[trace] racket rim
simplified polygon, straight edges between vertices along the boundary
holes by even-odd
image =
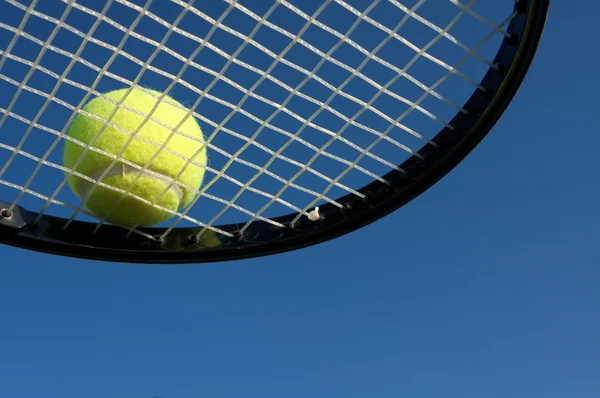
[[[139,228],[140,232],[154,239],[134,234],[124,236],[129,230],[108,224],[93,233],[98,223],[73,220],[67,229],[61,228],[67,219],[45,214],[35,223],[39,213],[15,206],[10,217],[0,217],[0,243],[51,254],[96,260],[143,263],[198,263],[224,261],[270,255],[299,249],[334,239],[372,223],[405,205],[433,186],[453,169],[485,138],[506,110],[519,89],[535,57],[547,18],[550,0],[516,0],[514,8],[517,14],[507,27],[508,32],[516,30],[521,33],[516,37],[504,38],[494,59],[494,64],[506,66],[508,60],[511,66],[499,72],[490,67],[481,81],[482,85],[501,80],[490,97],[476,90],[463,106],[472,116],[457,113],[449,123],[455,130],[444,127],[432,140],[438,147],[426,143],[418,152],[424,159],[412,155],[398,166],[408,174],[393,170],[382,176],[389,184],[376,180],[357,190],[365,199],[350,193],[335,200],[345,206],[341,209],[328,202],[319,207],[320,218],[312,222],[306,216],[291,224],[299,213],[292,213],[272,218],[277,223],[286,226],[282,228],[256,219],[240,234],[243,223],[214,226],[231,234],[231,237],[214,235],[218,244],[204,242],[206,235],[215,232],[201,227],[183,227],[170,230],[166,237],[162,236],[168,228]],[[11,204],[0,201],[0,211]],[[483,107],[482,113],[476,111]]]

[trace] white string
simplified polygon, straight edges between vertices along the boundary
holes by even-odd
[[[174,215],[162,237],[183,221],[221,234],[232,235],[216,226],[227,222],[230,208],[244,216],[242,232],[256,219],[279,227],[283,226],[269,212],[274,204],[297,215],[294,222],[303,216],[314,217],[313,207],[322,201],[343,207],[335,198],[347,193],[364,198],[356,189],[375,179],[387,184],[382,176],[389,170],[403,171],[398,165],[425,145],[435,145],[431,138],[442,128],[454,128],[448,122],[455,112],[467,113],[461,105],[466,97],[457,94],[485,90],[478,82],[487,68],[499,68],[492,62],[494,52],[486,53],[481,45],[496,37],[510,37],[505,28],[513,13],[508,8],[502,24],[495,24],[496,15],[489,16],[458,0],[446,0],[444,10],[455,9],[451,22],[442,27],[435,23],[435,2],[423,7],[425,0],[403,4],[403,0],[381,0],[365,3],[361,10],[343,0],[325,0],[315,8],[301,1],[275,0],[269,4],[238,0],[214,2],[172,0],[168,3],[148,0],[141,5],[125,0],[110,0],[94,6],[80,4],[75,0],[47,0],[61,13],[48,11],[47,2],[7,0],[0,7],[0,40],[0,69],[0,87],[10,88],[10,97],[0,98],[0,201],[7,189],[15,193],[10,209],[31,196],[43,201],[37,221],[57,205],[73,211],[64,228],[81,215],[95,217],[64,187],[72,174],[92,184],[119,192]],[[101,96],[125,110],[140,113],[105,97],[107,80],[120,87],[143,88],[150,76],[163,82],[161,92],[188,93],[189,99],[184,109],[201,123],[205,134],[204,141],[187,135],[175,127],[166,142],[159,144],[146,139],[127,129],[81,110],[91,98]],[[153,159],[163,150],[184,160],[186,166],[204,167],[207,179],[198,190],[170,177],[161,195],[149,201],[131,194],[133,183],[124,191],[101,182],[111,167],[95,179],[62,166],[56,156],[65,140],[81,144],[86,147],[74,170],[89,150],[110,157],[112,166],[121,163],[141,174],[159,175],[151,169]],[[115,155],[81,142],[67,135],[69,125],[79,113],[96,119],[158,149],[145,164],[136,164],[123,158],[125,148]],[[165,147],[169,140],[177,134],[199,141],[213,160],[204,166]],[[172,188],[189,190],[195,194],[191,204],[179,212],[159,207],[156,203]],[[42,170],[54,170],[62,174],[49,194],[34,190]],[[13,171],[22,158],[36,164],[23,183],[17,183]],[[54,138],[38,155],[30,152],[33,136],[39,132]],[[433,38],[423,47],[407,22],[415,23],[432,32]],[[30,118],[23,113],[22,102],[33,96],[44,102]],[[48,115],[59,107],[71,115],[61,126],[47,122]],[[434,45],[463,53],[458,62],[429,51]],[[47,54],[68,58],[68,65],[58,70],[44,60]],[[48,35],[37,37],[29,27],[39,21],[53,28]],[[105,62],[89,56],[90,48],[99,48],[112,54]],[[58,38],[65,32],[79,39],[76,51]],[[14,145],[7,140],[15,122],[24,127]],[[76,103],[61,96],[65,88],[83,93]],[[38,48],[37,53],[24,55],[18,47],[22,40]],[[39,86],[33,76],[40,74],[54,81],[50,88]],[[147,27],[151,22],[163,32],[159,42]],[[120,40],[108,41],[102,30],[109,26]],[[81,68],[94,75],[93,83],[76,75]],[[402,60],[390,48],[403,47],[409,56]],[[173,60],[172,67],[163,67],[156,61],[168,56]],[[175,20],[161,14],[161,7],[171,7]],[[132,43],[152,49],[152,55],[143,55]],[[150,115],[142,114],[147,121],[171,128]],[[18,77],[11,70],[18,64],[27,72]],[[17,21],[1,17],[10,12],[22,15]],[[136,17],[132,20],[120,16],[119,7]],[[465,34],[464,26],[472,26],[477,38]],[[86,15],[92,22],[85,26],[76,15]],[[456,90],[443,90],[453,76]],[[377,41],[369,43],[368,31],[375,30]],[[119,69],[123,60],[130,63],[132,70]],[[225,184],[229,184],[236,189],[224,195]],[[211,205],[210,217],[199,209]],[[460,19],[463,30],[452,29]],[[479,63],[465,67],[467,58]],[[345,177],[355,171],[355,180]],[[198,84],[198,77],[210,83]],[[384,13],[397,16],[387,20]],[[100,218],[96,230],[105,222]],[[135,70],[135,79],[127,77]],[[129,233],[141,233],[132,227]],[[248,55],[256,52],[256,60]]]

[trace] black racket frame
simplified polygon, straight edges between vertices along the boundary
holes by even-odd
[[[0,242],[18,247],[58,255],[108,261],[151,263],[196,263],[222,261],[269,255],[302,248],[335,238],[360,228],[398,209],[427,190],[465,158],[488,133],[509,105],[524,79],[536,52],[544,28],[550,0],[516,0],[515,5],[516,16],[506,28],[511,37],[504,39],[494,60],[500,71],[490,68],[480,83],[487,91],[476,91],[463,106],[469,116],[459,112],[449,123],[455,130],[444,128],[432,139],[439,147],[427,144],[419,152],[423,159],[413,156],[398,166],[407,172],[391,171],[383,177],[390,185],[375,181],[358,190],[367,197],[363,200],[352,193],[336,200],[344,205],[343,210],[329,203],[319,207],[321,218],[315,222],[303,217],[294,225],[289,224],[298,214],[289,214],[273,219],[287,227],[282,228],[263,221],[254,221],[243,233],[239,233],[243,224],[222,225],[217,227],[231,233],[233,237],[213,234],[210,230],[197,237],[202,228],[176,228],[169,232],[164,239],[158,239],[166,230],[159,228],[141,228],[140,230],[156,238],[152,239],[136,234],[126,236],[127,230],[107,224],[94,233],[97,223],[74,221],[65,229],[65,219],[43,214],[38,223],[33,223],[39,214],[17,206],[9,213],[10,204],[0,201]]]

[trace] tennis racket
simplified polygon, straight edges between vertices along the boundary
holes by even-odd
[[[344,235],[389,214],[420,195],[461,162],[488,133],[507,108],[525,78],[541,38],[549,5],[549,0],[486,1],[464,0],[225,0],[221,1],[79,0],[1,0],[0,5],[0,243],[53,254],[108,261],[159,263],[195,263],[256,257],[298,249]],[[162,91],[181,102],[202,127],[208,159],[203,182],[189,205],[174,212],[170,220],[154,227],[121,227],[94,215],[68,187],[67,177],[78,172],[65,167],[62,156],[69,126],[90,100],[112,90],[132,87]],[[128,164],[134,171],[151,172],[145,164]],[[103,180],[87,177],[88,183],[102,185]],[[107,154],[116,162],[124,161],[118,154]],[[128,189],[119,191],[124,196],[134,196]],[[99,151],[92,145],[85,150]]]

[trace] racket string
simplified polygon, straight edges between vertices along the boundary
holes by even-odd
[[[477,89],[484,90],[475,78],[458,69],[467,57],[475,58],[487,67],[497,67],[480,50],[481,42],[471,47],[448,31],[467,14],[493,29],[486,39],[497,35],[510,36],[504,28],[506,20],[498,25],[473,10],[474,0],[465,5],[456,0],[447,0],[459,10],[452,23],[442,28],[418,10],[426,2],[422,0],[409,7],[397,0],[373,1],[362,11],[341,0],[328,0],[311,13],[286,0],[278,0],[263,14],[238,1],[226,0],[226,9],[216,18],[193,3],[174,0],[173,4],[182,8],[179,19],[172,23],[153,12],[150,0],[141,5],[123,0],[107,1],[100,12],[71,0],[64,2],[65,12],[58,18],[37,10],[35,1],[25,4],[15,0],[7,0],[8,4],[25,12],[17,27],[0,20],[0,35],[9,31],[12,35],[9,45],[0,48],[0,80],[17,88],[9,104],[1,107],[0,128],[10,117],[28,126],[16,146],[0,141],[0,148],[11,154],[0,170],[0,184],[18,191],[13,207],[27,194],[44,200],[38,219],[54,204],[74,211],[64,228],[81,213],[90,216],[81,203],[74,206],[59,198],[70,174],[130,196],[133,183],[124,191],[89,178],[49,160],[60,143],[71,138],[66,135],[70,122],[92,96],[100,96],[101,78],[108,78],[126,85],[139,86],[144,74],[151,73],[169,80],[169,88],[181,87],[195,93],[196,99],[188,114],[213,129],[203,144],[209,150],[226,160],[218,167],[204,167],[213,177],[197,191],[193,204],[181,211],[169,211],[176,217],[163,235],[167,234],[183,220],[209,230],[228,235],[216,226],[230,208],[246,216],[242,232],[256,219],[281,227],[270,215],[263,215],[276,203],[298,214],[294,223],[322,201],[343,207],[329,192],[334,188],[364,198],[355,185],[342,182],[350,172],[356,171],[368,179],[384,182],[382,169],[402,171],[390,153],[404,152],[408,156],[418,156],[416,143],[408,144],[394,131],[412,136],[423,145],[435,145],[430,134],[426,134],[402,121],[415,111],[442,127],[451,128],[447,117],[435,114],[438,107],[422,105],[427,97],[433,97],[458,112],[465,112],[454,100],[438,91],[438,87],[451,76],[456,76]],[[188,57],[170,47],[167,36],[160,43],[136,30],[136,24],[148,18],[171,32],[193,42],[201,50],[210,50],[227,62],[220,70],[194,60],[199,51]],[[390,28],[369,13],[381,4],[390,4],[405,16],[403,21],[415,21],[436,33],[436,37],[422,48],[399,33],[402,23]],[[44,166],[66,174],[50,195],[41,194],[30,187]],[[376,53],[389,42],[399,43],[416,54],[402,67]],[[3,177],[18,156],[37,163],[24,185]],[[407,72],[421,58],[446,71],[433,85]],[[460,62],[453,64],[430,53],[430,48],[442,39],[466,53]],[[370,50],[353,37],[355,30],[365,24],[383,32],[387,37]],[[31,93],[44,99],[44,103],[33,118],[25,118],[16,109],[21,93]],[[345,32],[326,23],[320,14],[333,6],[346,12],[345,19],[354,18],[354,26]],[[33,131],[43,131],[56,136],[41,156],[37,156],[24,149]],[[41,119],[55,105],[71,111],[71,116],[63,128],[58,129],[42,124]],[[112,51],[112,58],[101,66],[84,58],[83,53],[88,43]],[[203,36],[192,33],[179,24],[188,14],[212,25],[211,33]],[[53,32],[44,41],[25,30],[32,17],[55,25]],[[261,29],[267,29],[289,40],[286,49],[277,52],[255,34]],[[95,30],[102,22],[123,33],[122,41],[116,46],[94,36]],[[295,14],[305,25],[296,34],[286,27],[284,19],[269,18],[279,7]],[[118,56],[132,62],[138,69],[138,77],[132,80],[109,69]],[[13,54],[18,39],[25,39],[41,47],[33,62]],[[69,66],[61,71],[52,70],[40,62],[48,50],[71,59]],[[69,24],[67,16],[74,10],[95,17],[95,24],[85,32]],[[205,199],[224,206],[201,222],[192,211],[197,201]],[[122,6],[137,13],[137,23],[123,24],[108,16],[112,5]],[[154,55],[144,60],[124,48],[130,37],[152,46]],[[63,29],[83,40],[75,53],[52,42]],[[315,27],[336,40],[336,44],[325,50],[302,34]],[[310,52],[320,59],[318,65],[309,69],[286,54],[296,48]],[[97,74],[94,84],[88,85],[67,76],[76,65],[82,65]],[[87,92],[77,106],[57,97],[62,84]],[[233,52],[219,46],[210,36],[216,32],[225,33],[243,42]],[[165,53],[182,64],[179,71],[164,70],[152,63],[154,56]],[[234,11],[256,21],[251,32],[246,34],[227,19]],[[242,54],[248,46],[272,59],[268,68],[250,63]],[[9,60],[29,67],[27,75],[18,81],[1,70]],[[401,79],[423,91],[417,100],[412,100],[392,88]],[[49,93],[28,83],[37,71],[57,81]],[[365,66],[374,63],[394,74],[384,85],[374,76],[362,71]],[[205,88],[197,87],[184,77],[187,68],[200,72],[213,79]],[[214,119],[199,109],[205,99],[229,111],[220,119]],[[343,46],[348,46],[362,56],[359,66],[352,66],[336,53]],[[399,117],[393,116],[380,105],[382,97],[409,107]],[[299,84],[288,82],[275,72],[281,64],[305,77]],[[267,82],[274,84],[288,94],[282,101],[258,91]],[[336,83],[319,69],[330,66],[338,68],[349,75],[342,83]],[[259,77],[252,85],[245,84],[229,69],[236,66]],[[219,183],[226,180],[239,188],[227,199],[218,195]],[[252,185],[265,175],[282,186],[269,191]],[[364,99],[346,89],[356,81],[372,90]],[[259,149],[267,159],[259,164],[243,157],[249,148]],[[222,83],[243,95],[237,103],[219,93]],[[233,121],[240,115],[253,124],[251,133],[242,133]],[[275,147],[258,135],[264,132],[276,133],[285,140]],[[243,202],[248,192],[265,199],[254,210]],[[330,93],[326,101],[303,86],[314,83]],[[287,149],[297,144],[311,153],[301,160]],[[369,142],[343,137],[343,133],[351,130],[353,135],[365,133],[373,139]],[[284,199],[289,188],[308,196],[302,201]],[[296,170],[285,175],[271,166],[280,161]],[[238,165],[246,168],[250,174],[245,179],[237,177],[231,169]],[[123,158],[124,149],[117,155],[108,154],[113,164],[129,162]],[[224,139],[222,134],[242,144],[225,148],[220,144]],[[306,137],[316,131],[327,137],[324,144]],[[331,169],[312,166],[323,159],[338,165]],[[383,142],[390,144],[385,155],[375,152],[376,147]],[[283,126],[277,121],[282,114],[296,122]],[[334,129],[333,122],[319,123],[324,117],[339,121],[341,125]],[[143,166],[130,164],[138,170],[150,172],[150,161]],[[353,104],[355,111],[341,105],[338,97]],[[255,100],[263,106],[259,113],[248,103]],[[159,152],[170,151],[165,143],[155,145]],[[365,158],[371,159],[377,167],[362,164]],[[200,166],[191,159],[184,159],[187,166]],[[89,151],[104,152],[88,145],[83,155]],[[182,186],[174,178],[163,194],[173,185]],[[304,107],[318,108],[308,116]],[[144,139],[129,131],[130,139]],[[161,123],[147,115],[146,121]],[[155,207],[160,197],[149,203]],[[333,144],[347,148],[340,151]],[[172,135],[182,133],[174,129]]]

